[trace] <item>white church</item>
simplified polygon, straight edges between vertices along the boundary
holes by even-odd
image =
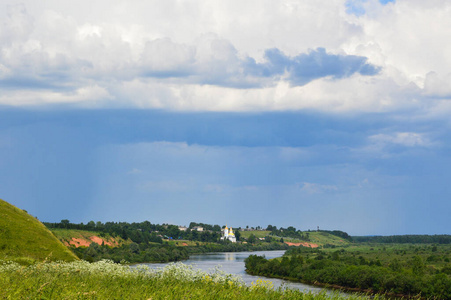
[[[223,237],[222,235],[221,240],[228,240],[232,242],[232,243],[236,243],[236,238],[232,228],[231,226],[230,231],[227,226],[226,224],[226,226],[223,230]]]

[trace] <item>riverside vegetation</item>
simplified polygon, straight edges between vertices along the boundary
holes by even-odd
[[[354,300],[367,298],[363,296],[356,296],[344,297],[338,294],[320,294],[304,293],[298,290],[285,289],[281,288],[274,289],[270,282],[259,280],[248,287],[237,277],[217,271],[207,273],[179,263],[172,264],[160,270],[153,270],[145,267],[133,268],[108,261],[89,263],[85,261],[77,261],[70,263],[55,262],[35,264],[25,267],[13,262],[0,262],[0,298],[5,299],[259,299],[308,299],[312,300],[331,299],[339,300],[344,299]],[[374,299],[385,299],[382,296]]]
[[[332,246],[315,249],[303,247],[291,248],[280,258],[268,260],[261,256],[251,255],[245,261],[246,271],[251,274],[295,280],[313,284],[320,284],[332,287],[341,287],[373,293],[387,293],[393,295],[412,297],[417,296],[436,299],[451,299],[451,244],[369,244],[362,243],[339,247]]]
[[[165,262],[186,260],[192,254],[211,252],[232,252],[251,251],[284,250],[288,249],[288,245],[284,243],[284,238],[291,241],[296,237],[295,241],[310,241],[309,233],[304,234],[291,226],[287,229],[268,226],[272,231],[235,231],[236,236],[239,241],[244,243],[232,243],[228,241],[221,241],[221,226],[191,222],[186,231],[179,230],[178,225],[154,224],[147,221],[137,223],[117,222],[108,222],[104,223],[91,221],[86,224],[77,224],[71,223],[67,220],[62,220],[58,223],[44,223],[62,242],[69,243],[72,238],[88,233],[105,239],[118,241],[117,246],[111,246],[103,244],[92,243],[88,246],[75,247],[71,245],[70,249],[80,258],[91,262],[109,259],[115,262],[127,261],[131,263],[146,262]],[[336,243],[339,238],[329,233],[329,243]],[[253,234],[261,234],[268,235],[262,241]],[[205,230],[201,232],[194,230],[195,226],[202,226]]]

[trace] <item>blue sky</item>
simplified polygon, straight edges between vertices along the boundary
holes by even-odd
[[[378,234],[450,233],[451,190],[448,181],[451,171],[450,145],[451,79],[449,41],[451,22],[445,12],[451,6],[441,1],[331,1],[327,8],[311,1],[213,1],[124,3],[120,1],[98,1],[88,12],[85,5],[46,1],[40,6],[31,1],[7,1],[0,16],[0,108],[0,198],[26,210],[44,221],[143,221],[187,225],[192,221],[235,226],[294,226],[301,229],[339,229],[355,235]]]

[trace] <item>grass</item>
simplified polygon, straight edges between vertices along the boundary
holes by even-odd
[[[350,244],[350,242],[340,237],[331,234],[326,232],[317,232],[313,231],[311,232],[307,232],[309,233],[310,243],[314,243],[320,245],[325,245],[327,244],[339,246],[346,245]]]
[[[314,231],[310,232],[304,232],[304,234],[308,233],[310,241],[307,242],[320,245],[326,245],[326,244],[338,246],[342,246],[350,244],[350,242],[342,238],[338,237],[326,232],[319,232]],[[269,236],[278,239],[282,238],[280,237],[270,235],[271,231],[262,231],[256,230],[254,231],[240,231],[241,237],[248,238],[252,234],[258,238],[263,238]],[[283,237],[283,241],[295,243],[306,242],[305,240],[301,240],[294,238],[287,237]]]
[[[362,256],[368,261],[381,261],[382,265],[387,266],[395,259],[397,259],[408,267],[408,262],[413,260],[413,258],[417,256],[421,257],[427,268],[431,268],[435,270],[439,270],[446,266],[451,266],[451,245],[447,244],[440,245],[426,244],[379,244],[364,243],[360,244],[352,244],[345,247],[342,247],[323,249],[324,252],[329,253],[340,251],[340,255],[345,257],[348,256],[358,257]]]
[[[180,246],[192,246],[205,245],[210,243],[197,241],[183,240],[165,240],[163,241],[168,242],[169,245]],[[187,245],[184,245],[185,244]]]
[[[337,293],[332,295],[305,293],[297,290],[283,289],[273,289],[272,284],[267,281],[258,280],[250,286],[246,286],[240,278],[217,271],[207,273],[179,263],[170,265],[163,269],[153,270],[146,268],[138,268],[132,269],[127,266],[115,264],[108,261],[103,261],[91,264],[83,261],[68,263],[45,263],[24,267],[14,263],[0,262],[0,298],[5,299],[309,299],[313,300],[326,299],[347,299],[354,300],[367,298],[363,296],[352,296],[345,298]]]
[[[0,259],[15,261],[24,264],[30,264],[39,261],[50,260],[55,261],[57,260],[70,261],[79,259],[66,247],[39,221],[34,217],[30,215],[25,211],[18,208],[0,199]]]
[[[255,237],[259,238],[263,238],[270,235],[271,231],[264,231],[257,230],[253,231],[240,231],[241,237],[243,237],[247,239],[252,233]]]

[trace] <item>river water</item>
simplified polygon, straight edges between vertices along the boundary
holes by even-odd
[[[245,272],[244,260],[250,255],[254,254],[262,256],[263,255],[268,259],[279,257],[284,254],[285,250],[277,250],[275,251],[266,251],[244,252],[228,252],[210,253],[194,255],[190,255],[190,258],[182,263],[189,265],[207,272],[214,270],[216,266],[220,266],[220,269],[227,273],[240,276],[247,285],[249,285],[259,279],[272,281],[275,288],[280,286],[298,289],[302,291],[317,293],[325,289],[305,284],[284,280],[250,275]],[[167,265],[169,263],[146,263],[146,265],[152,268],[161,268]]]

